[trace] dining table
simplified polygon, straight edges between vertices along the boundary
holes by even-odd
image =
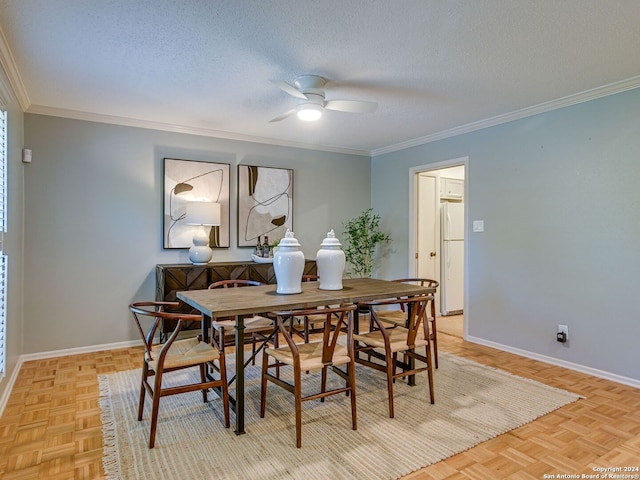
[[[222,317],[235,317],[235,362],[236,368],[235,385],[235,396],[232,406],[236,413],[235,434],[245,434],[245,399],[244,318],[271,312],[313,308],[321,306],[341,304],[354,304],[383,299],[436,293],[435,288],[399,282],[369,278],[345,278],[343,282],[343,288],[339,290],[323,290],[319,288],[320,282],[301,282],[301,293],[281,294],[276,292],[277,285],[273,284],[240,288],[193,290],[178,292],[176,297],[203,314],[202,331],[202,340],[208,342],[211,318]],[[354,313],[354,323],[358,326],[358,309]]]

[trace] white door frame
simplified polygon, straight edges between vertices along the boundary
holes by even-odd
[[[416,276],[416,270],[415,254],[416,248],[416,230],[415,226],[416,220],[416,209],[417,195],[416,191],[417,181],[417,174],[424,172],[442,169],[459,165],[464,165],[465,173],[464,192],[465,214],[464,271],[464,292],[463,309],[465,317],[463,338],[466,339],[468,335],[468,320],[470,317],[470,313],[468,309],[468,294],[469,290],[468,286],[469,278],[468,272],[469,258],[469,245],[471,241],[468,218],[469,205],[468,200],[469,176],[469,157],[466,156],[413,167],[409,171],[409,211],[408,254],[409,276]]]

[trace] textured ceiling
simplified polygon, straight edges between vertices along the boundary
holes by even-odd
[[[515,111],[525,114],[541,104],[561,105],[564,97],[588,98],[592,89],[607,93],[640,85],[640,0],[329,0],[315,1],[179,0],[4,0],[0,2],[1,60],[25,111],[274,143],[377,154],[420,142],[472,125],[490,124],[490,119],[512,118]],[[297,101],[270,82],[278,79],[292,83],[298,75],[312,73],[327,77],[326,98],[376,101],[380,105],[374,114],[355,114],[326,111],[320,122],[309,124],[292,117],[270,124],[272,118],[295,107]]]

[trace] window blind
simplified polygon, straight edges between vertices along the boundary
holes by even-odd
[[[0,375],[5,374],[6,350],[6,286],[7,256],[3,254],[4,255],[0,255]]]
[[[3,235],[6,231],[7,223],[7,190],[6,185],[7,175],[7,112],[4,110],[0,110],[0,375],[5,374],[6,352],[6,296],[7,274],[7,257],[4,253],[3,240]]]
[[[0,110],[0,251],[3,251],[2,237],[2,233],[6,232],[6,202],[7,198],[6,191],[7,149],[7,137],[6,133],[7,117],[7,112],[4,110]]]

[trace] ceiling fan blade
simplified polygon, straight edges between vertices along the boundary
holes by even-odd
[[[301,92],[293,86],[286,82],[282,81],[271,81],[282,90],[292,96],[302,99],[308,99],[306,95]]]
[[[297,109],[292,109],[275,117],[269,121],[269,123],[276,122],[280,121],[296,113]]]
[[[376,102],[353,100],[330,100],[325,103],[325,108],[331,110],[355,113],[372,113],[376,111],[378,104]]]

